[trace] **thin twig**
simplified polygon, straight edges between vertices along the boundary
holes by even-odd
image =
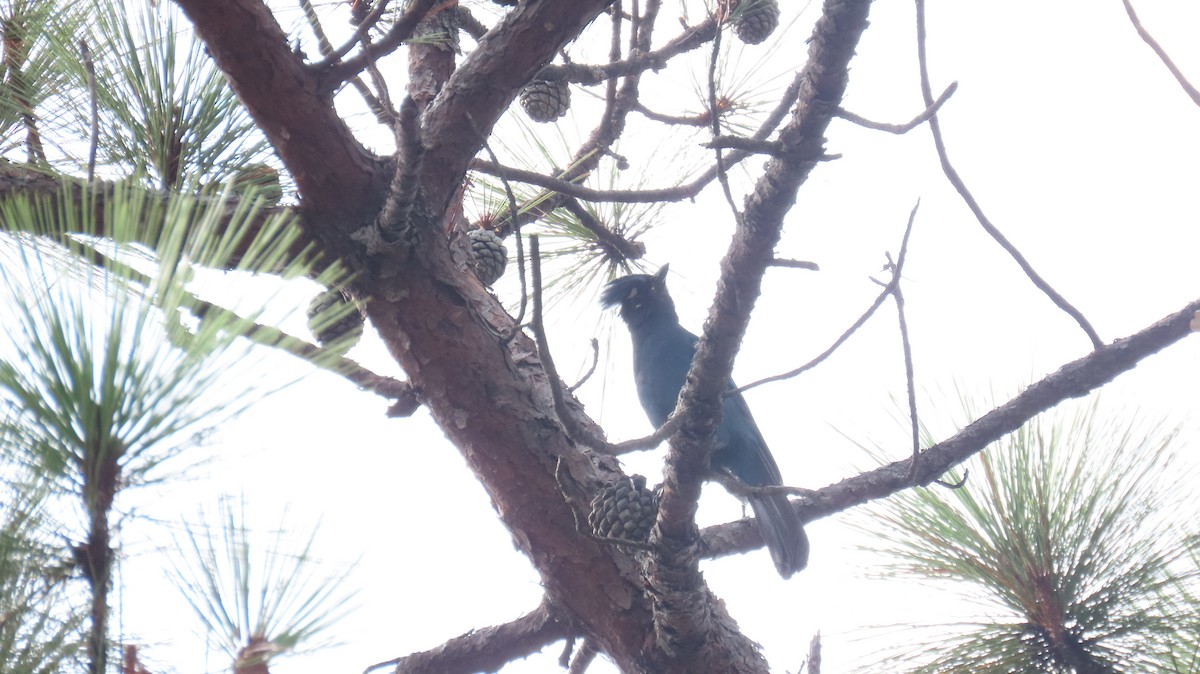
[[[737,136],[718,136],[703,145],[704,147],[718,151],[722,149],[735,149],[754,154],[763,154],[771,156],[780,156],[782,149],[776,141],[762,140]]]
[[[716,90],[716,73],[723,30],[718,29],[715,33],[711,47],[710,60],[707,76],[708,101],[711,112],[710,127],[712,138],[711,146],[714,153],[717,172],[717,179],[722,189],[725,199],[731,210],[735,223],[741,223],[742,215],[735,202],[729,182],[728,174],[723,151],[719,141],[721,137],[720,118]]]
[[[542,281],[540,261],[539,240],[537,235],[531,235],[529,240],[532,283],[532,310],[531,327],[534,333],[540,360],[548,380],[556,413],[565,432],[574,442],[591,446],[601,446],[607,443],[596,436],[578,422],[567,406],[566,397],[551,354],[543,320]]]
[[[955,482],[948,482],[939,478],[934,480],[932,482],[949,489],[960,489],[965,486],[966,483],[969,476],[969,468],[964,468],[964,472],[961,479]]]
[[[889,284],[892,288],[892,296],[897,308],[898,323],[905,366],[906,386],[910,420],[912,447],[912,462],[910,472],[910,478],[915,478],[917,471],[920,454],[920,448],[919,419],[917,409],[914,368],[911,345],[904,306],[904,301],[900,281],[900,274],[893,270],[894,283]],[[916,209],[912,212],[915,216]],[[889,266],[891,260],[889,255]]]
[[[350,38],[340,47],[336,49],[330,48],[328,52],[322,50],[323,61],[311,65],[315,68],[323,68],[338,61],[355,47],[361,41],[368,36],[370,31],[378,21],[387,7],[389,0],[379,0],[375,7],[356,28]]]
[[[1086,317],[1043,279],[1014,245],[990,221],[950,162],[942,135],[938,118],[935,114],[928,120],[937,153],[944,173],[986,232],[1014,259],[1034,285],[1050,298],[1052,302],[1074,319],[1090,340],[1094,348],[1103,347],[1103,342]],[[924,0],[916,0],[917,44],[922,95],[927,106],[934,104],[927,65],[925,11]]]
[[[761,385],[795,377],[804,372],[815,367],[828,358],[859,329],[865,324],[891,294],[894,287],[898,284],[904,262],[916,210],[914,206],[902,240],[895,267],[892,271],[892,277],[879,294],[873,302],[853,324],[848,328],[824,351],[808,362],[793,370],[763,378],[742,386],[725,394],[730,395],[743,392]]]
[[[581,225],[594,235],[596,244],[603,249],[608,258],[614,260],[634,260],[641,259],[645,254],[646,248],[644,243],[629,239],[606,226],[602,221],[589,211],[577,200],[571,197],[565,197],[563,201],[563,207],[578,219]]]
[[[380,100],[357,75],[348,80],[362,98],[379,122],[392,128],[396,114],[389,103],[386,107]],[[335,51],[323,28],[311,0],[299,0],[301,8],[310,28],[316,37],[319,51],[326,60],[336,60]],[[384,0],[359,28],[360,31],[371,24],[371,17],[378,19],[377,15],[388,2]]]
[[[366,668],[364,674],[391,666],[394,674],[412,674],[416,672],[455,672],[496,671],[509,662],[528,656],[569,635],[571,629],[567,621],[560,619],[554,606],[546,597],[539,606],[529,613],[508,623],[471,630],[432,649],[377,663]]]
[[[310,28],[313,32],[317,39],[319,52],[325,55],[331,53],[333,49],[332,45],[321,23],[311,0],[299,0],[299,4],[303,14]]]
[[[86,40],[80,40],[80,52],[86,74],[87,89],[89,98],[90,118],[90,133],[87,172],[87,181],[89,185],[93,184],[95,179],[95,170],[99,130],[98,107],[95,70],[94,64]]]
[[[573,393],[589,380],[596,370],[598,363],[598,340],[593,337],[590,341],[593,356],[591,365],[587,372],[573,385],[567,389],[567,393]]]
[[[406,96],[396,117],[393,129],[396,144],[395,169],[384,204],[377,218],[379,227],[386,240],[392,243],[400,242],[402,238],[413,234],[410,212],[416,196],[425,149],[420,126],[419,115],[416,103],[411,96]]]
[[[819,630],[811,640],[810,643],[807,661],[806,674],[820,674],[821,666],[821,638]]]
[[[952,82],[935,102],[910,121],[903,124],[896,124],[877,122],[870,120],[848,111],[843,108],[839,108],[837,116],[858,125],[868,128],[887,132],[899,135],[906,133],[933,117],[952,94],[957,90],[958,82]]]
[[[696,114],[686,115],[671,115],[654,111],[650,109],[640,102],[634,105],[633,110],[641,114],[650,120],[672,125],[681,125],[701,127],[706,127],[710,125],[711,112],[704,112]]]
[[[509,213],[514,214],[511,220],[513,227],[513,237],[517,251],[518,275],[521,293],[518,315],[514,318],[512,330],[506,335],[501,335],[501,344],[507,344],[518,333],[526,311],[528,296],[526,282],[524,253],[520,228],[520,219],[516,217],[518,205],[515,195],[509,183],[505,178],[500,177],[508,202]],[[485,141],[482,145],[492,162],[498,165],[498,160],[489,143]]]
[[[781,258],[774,258],[769,264],[769,266],[810,270],[819,272],[820,268],[817,263],[810,261],[797,260]]]
[[[1200,92],[1188,80],[1178,68],[1167,53],[1142,25],[1132,5],[1130,0],[1123,0],[1124,6],[1137,33],[1156,54],[1195,104],[1200,106]]]
[[[731,494],[740,498],[745,499],[755,496],[764,496],[776,494],[787,496],[809,497],[815,494],[815,490],[783,485],[770,485],[756,486],[747,484],[735,476],[725,471],[713,470],[709,476],[710,480],[719,484]]]
[[[328,91],[336,89],[343,82],[365,70],[369,64],[397,49],[406,39],[410,38],[418,25],[428,14],[450,8],[452,5],[444,0],[413,0],[384,36],[379,41],[366,46],[351,58],[343,60],[333,61],[326,59],[309,66],[312,70],[322,72],[324,80],[321,86]]]
[[[583,674],[595,659],[598,653],[598,648],[594,641],[590,639],[585,639],[575,656],[571,661],[567,674]]]
[[[682,422],[682,417],[674,413],[653,433],[647,436],[618,443],[612,443],[598,449],[599,452],[616,456],[631,452],[652,449],[660,445],[678,430]]]

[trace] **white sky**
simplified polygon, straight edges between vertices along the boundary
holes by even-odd
[[[941,114],[951,159],[993,221],[1060,292],[1088,316],[1106,342],[1137,330],[1200,295],[1197,255],[1200,245],[1200,113],[1134,32],[1118,0],[1015,1],[1004,3],[929,3],[929,48],[935,91],[957,79],[960,87]],[[127,503],[163,522],[215,508],[218,495],[245,493],[261,526],[274,525],[285,505],[296,529],[321,520],[317,556],[333,562],[359,561],[350,579],[359,607],[333,632],[346,645],[277,663],[277,674],[358,672],[370,664],[431,647],[472,629],[510,620],[536,607],[541,594],[537,576],[512,544],[483,491],[423,409],[410,419],[386,419],[384,402],[331,375],[315,374],[257,407],[213,441],[218,460],[167,492],[130,493]],[[771,270],[736,369],[742,383],[795,367],[823,350],[874,298],[885,250],[895,252],[910,208],[921,199],[904,284],[921,404],[931,419],[944,420],[935,407],[959,408],[953,388],[1003,396],[1086,352],[1089,344],[1080,329],[1026,281],[1015,264],[987,237],[941,175],[926,127],[900,137],[833,122],[827,150],[843,158],[817,167],[787,220],[779,255],[819,262],[822,272]],[[842,672],[875,647],[854,637],[863,625],[917,621],[912,587],[862,581],[872,557],[858,550],[842,516],[811,523],[812,564],[791,581],[780,581],[764,551],[703,564],[706,577],[750,638],[762,644],[775,671],[798,671],[813,633],[824,634],[824,672]],[[894,309],[890,304],[840,352],[815,372],[747,394],[788,484],[818,489],[872,464],[853,443],[880,444],[896,459],[907,452],[907,429],[892,420],[905,390]],[[151,551],[169,542],[165,526],[134,522],[121,580],[123,630],[145,644],[148,661],[184,672],[225,671],[229,663],[217,652],[207,658],[187,606],[161,577],[162,559]],[[588,338],[601,338],[602,367],[580,396],[614,440],[644,435],[650,429],[634,397],[626,335],[600,309],[593,295],[558,307],[550,339],[565,379],[586,367]],[[852,68],[846,108],[876,120],[901,122],[920,112],[912,2],[878,0]],[[667,210],[647,240],[650,264],[671,263],[669,282],[685,325],[700,330],[731,229],[728,210],[714,192]],[[1106,403],[1181,422],[1196,405],[1200,339],[1192,338],[1125,374],[1105,395]],[[1138,0],[1142,21],[1194,80],[1200,84],[1200,3]],[[620,151],[635,159],[655,151],[661,128],[638,121]],[[701,514],[705,524],[740,517],[740,506],[711,485]],[[380,372],[400,374],[374,335],[350,354]],[[780,50],[798,63],[816,7],[807,9]],[[507,668],[505,673],[557,671],[558,648]],[[628,469],[658,479],[661,450],[628,458]],[[679,109],[670,83],[648,80],[663,113]],[[661,186],[678,165],[668,164],[645,183]],[[662,21],[660,40],[672,37],[671,21]],[[514,298],[511,284],[497,289],[505,302]],[[588,132],[590,117],[565,135]],[[686,97],[693,84],[676,82]],[[782,72],[776,63],[757,72]]]

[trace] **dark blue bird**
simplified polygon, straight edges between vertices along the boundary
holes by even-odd
[[[635,381],[640,401],[651,423],[657,427],[663,424],[675,407],[692,361],[698,339],[679,324],[677,313],[666,286],[667,264],[656,275],[634,274],[613,280],[603,290],[601,300],[605,307],[617,306],[632,335]],[[781,475],[741,393],[725,397],[722,421],[715,431],[711,466],[726,471],[750,486],[782,485]],[[802,525],[783,494],[753,495],[748,499],[776,567],[784,579],[804,568],[808,557],[808,541]],[[731,380],[729,389],[737,388]]]

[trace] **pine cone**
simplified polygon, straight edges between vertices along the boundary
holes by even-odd
[[[599,537],[642,542],[646,541],[657,517],[658,499],[655,493],[646,487],[646,477],[635,475],[630,478],[618,481],[605,487],[592,500],[588,522],[593,532]]]
[[[474,270],[477,276],[485,286],[491,286],[503,275],[507,261],[507,253],[503,242],[493,231],[486,229],[473,229],[468,231],[470,242]]]
[[[353,301],[336,288],[329,288],[316,296],[310,303],[307,311],[309,328],[320,345],[334,349],[343,354],[358,343],[364,331],[364,318]]]
[[[522,89],[519,98],[522,106],[529,117],[535,121],[544,123],[553,122],[567,113],[570,103],[570,89],[568,84],[565,80],[534,79]]]
[[[780,10],[777,0],[742,0],[743,6],[734,21],[734,31],[738,38],[747,44],[754,45],[760,44],[770,36],[779,24]]]

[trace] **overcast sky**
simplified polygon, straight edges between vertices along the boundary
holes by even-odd
[[[1015,1],[1004,3],[929,3],[929,50],[935,91],[960,83],[941,116],[951,158],[987,213],[1052,285],[1087,315],[1106,342],[1133,332],[1200,296],[1197,254],[1200,249],[1200,112],[1135,33],[1118,0]],[[216,652],[207,660],[185,604],[158,577],[163,561],[152,553],[175,518],[215,509],[217,495],[246,493],[253,520],[268,528],[287,506],[289,523],[300,529],[321,521],[317,555],[335,565],[358,561],[348,583],[360,591],[357,610],[334,631],[344,646],[277,663],[277,674],[356,672],[373,663],[431,647],[468,630],[510,620],[536,607],[541,595],[538,577],[512,544],[483,491],[423,409],[409,419],[385,419],[385,402],[335,377],[316,374],[260,405],[213,440],[216,460],[170,491],[129,495],[130,503],[167,524],[129,524],[130,557],[122,564],[122,628],[145,644],[149,659],[184,672],[225,671],[229,662]],[[822,351],[875,297],[886,250],[895,253],[910,209],[920,200],[904,285],[922,411],[944,429],[956,389],[1004,397],[1090,349],[1084,333],[1026,280],[1012,261],[987,237],[942,176],[925,126],[898,137],[834,121],[826,148],[839,158],[816,168],[787,219],[779,256],[816,261],[822,271],[770,270],[735,372],[742,383],[795,367]],[[825,672],[843,672],[873,645],[854,639],[862,626],[921,620],[911,587],[862,581],[872,563],[840,515],[810,524],[812,564],[789,582],[778,579],[765,550],[701,565],[706,577],[750,638],[762,644],[774,670],[796,672],[813,633],[823,633]],[[894,459],[906,455],[908,430],[894,420],[905,390],[894,308],[890,304],[831,360],[810,374],[748,392],[748,400],[789,484],[818,489],[874,464],[855,444],[878,445]],[[650,430],[633,392],[627,335],[589,294],[556,306],[550,339],[565,379],[586,367],[588,338],[601,339],[601,369],[579,395],[614,440],[638,437]],[[662,211],[646,240],[650,268],[670,262],[669,283],[685,325],[698,333],[713,293],[717,266],[732,233],[728,209],[714,192]],[[903,122],[920,111],[912,2],[878,0],[853,65],[846,108],[879,121]],[[1197,405],[1200,339],[1191,338],[1119,379],[1104,396],[1107,405],[1182,424]],[[1200,3],[1138,0],[1141,17],[1186,73],[1200,83]],[[790,77],[786,66],[800,63],[816,6],[801,14],[774,62],[755,63],[768,46],[746,48],[738,65],[746,72]],[[663,112],[676,112],[694,83],[673,73],[643,83]],[[619,150],[635,162],[661,151],[662,128],[639,120]],[[740,506],[715,486],[706,488],[702,525],[740,517]],[[352,355],[382,373],[402,375],[372,334]],[[662,451],[628,457],[627,468],[658,480]],[[559,647],[504,672],[554,672]],[[668,184],[679,164],[660,163],[643,170],[646,185]],[[561,123],[567,139],[586,134],[595,121],[590,117]],[[497,287],[503,300],[513,300],[508,278]],[[671,21],[663,21],[659,39],[670,39]],[[587,110],[586,94],[576,91],[579,109]],[[312,288],[296,291],[302,304]]]

